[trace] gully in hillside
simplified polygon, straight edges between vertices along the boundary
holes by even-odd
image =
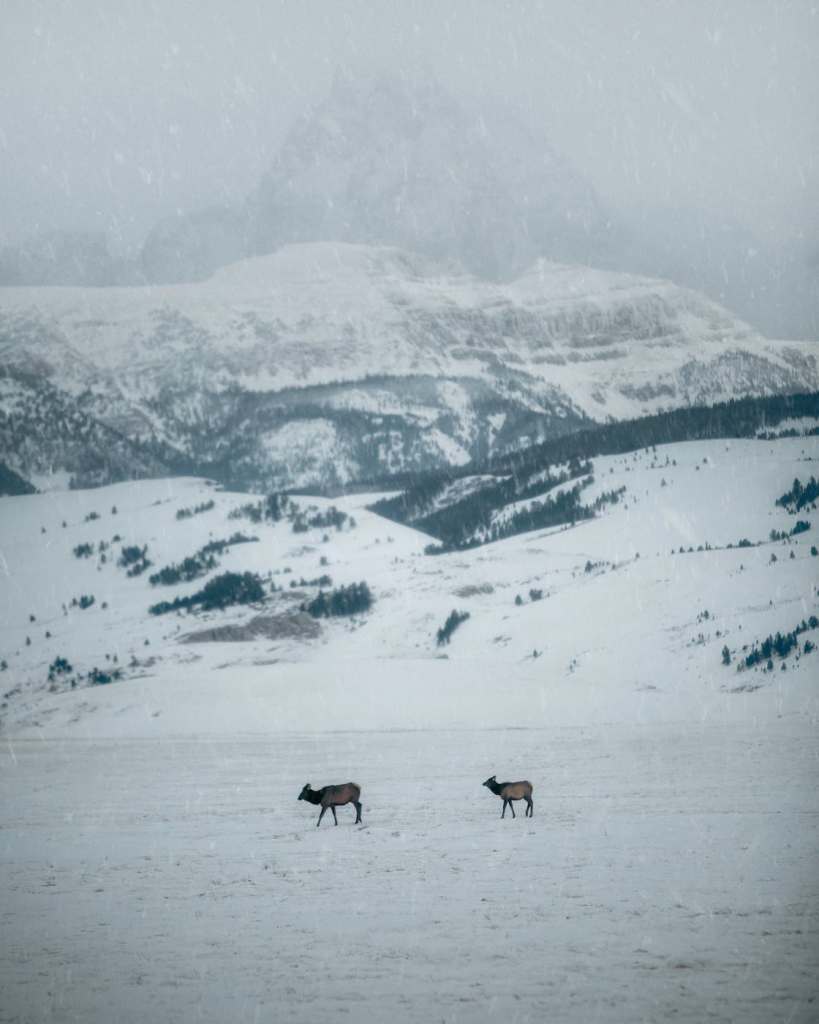
[[[341,785],[329,785],[313,791],[309,783],[304,786],[297,800],[305,800],[315,805],[321,805],[321,810],[317,823],[318,828],[327,809],[331,809],[335,824],[338,825],[336,813],[336,807],[352,803],[356,810],[356,818],[354,823],[362,823],[361,817],[360,788],[356,783],[349,782]]]
[[[533,803],[532,796],[533,788],[530,782],[525,781],[498,783],[494,775],[482,784],[492,792],[503,799],[503,808],[501,818],[505,817],[507,805],[511,808],[513,819],[516,815],[514,810],[513,801],[524,799],[527,803],[526,816],[533,816]]]

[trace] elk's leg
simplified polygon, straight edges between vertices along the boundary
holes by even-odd
[[[326,811],[327,807],[323,806],[321,811],[317,822],[317,828],[321,823],[321,821]]]
[[[512,800],[510,798],[509,805],[510,809],[512,813],[512,817],[515,818],[516,816],[514,809],[514,805]]]
[[[361,823],[362,821],[361,816],[362,806],[360,802],[353,802],[356,810],[356,818],[355,823]]]
[[[503,800],[502,819],[505,817],[505,814],[507,806],[508,801],[504,798]]]
[[[335,825],[339,825],[338,824],[335,805],[331,805],[331,808],[334,820]]]
[[[527,803],[527,816],[533,816],[533,802],[531,798],[528,798]]]

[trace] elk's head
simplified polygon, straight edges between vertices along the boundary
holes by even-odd
[[[491,789],[491,785],[496,782],[496,777],[497,776],[493,775],[485,781],[482,785]]]
[[[307,799],[307,795],[311,788],[309,783],[304,785],[304,786],[297,800],[302,800]]]

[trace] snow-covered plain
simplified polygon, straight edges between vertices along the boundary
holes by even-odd
[[[3,1020],[41,1021],[405,1020],[410,1021],[807,1021],[816,1019],[817,817],[815,733],[795,721],[559,728],[301,733],[243,739],[8,742],[3,751]],[[350,808],[340,811],[340,825],[314,829],[315,812],[294,800],[303,782],[353,776],[364,788],[364,827],[353,827]],[[500,821],[499,804],[479,783],[502,764],[534,779],[535,818]]]
[[[5,499],[0,502],[0,656],[9,666],[3,673],[0,1020],[815,1021],[819,999],[819,652],[787,659],[787,670],[736,671],[743,647],[818,613],[819,560],[809,554],[819,528],[771,544],[770,533],[816,517],[813,509],[796,517],[774,504],[795,478],[816,475],[819,438],[701,442],[594,460],[595,481],[583,499],[627,487],[594,521],[435,558],[422,554],[429,538],[368,513],[371,496],[347,497],[334,502],[357,519],[355,528],[294,533],[288,521],[272,525],[227,518],[248,496],[224,493],[200,480],[143,481],[98,490]],[[151,572],[239,529],[261,541],[235,547],[221,557],[224,569],[270,572],[280,591],[264,607],[207,614],[148,616],[149,603],[198,589],[203,580],[170,588],[153,587],[115,565],[121,541],[100,558],[75,559],[71,549],[120,535],[127,544],[148,545]],[[291,629],[239,643],[180,643],[185,634],[266,614],[291,622],[300,598],[316,592],[288,582],[330,573],[334,586],[365,579],[377,597],[373,611],[353,620],[325,621],[317,638]],[[306,781],[360,783],[363,792],[364,827],[343,808],[338,829],[295,798]],[[480,786],[488,774],[534,783],[535,817],[500,820],[500,802]],[[55,656],[67,657],[76,670],[111,669],[115,661],[127,678],[110,685],[49,690],[46,673]],[[443,652],[434,633],[453,608],[471,612]],[[213,500],[213,510],[176,520],[177,509]],[[71,598],[94,594],[95,604],[86,610],[71,607]],[[330,504],[324,499],[297,499],[302,506]]]

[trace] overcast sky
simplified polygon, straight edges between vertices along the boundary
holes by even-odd
[[[339,64],[353,73],[388,68],[419,74],[428,69],[464,101],[498,97],[514,103],[590,178],[607,203],[697,205],[735,217],[763,235],[819,234],[819,61],[819,3],[811,0],[459,0],[291,0],[0,0],[0,242],[54,227],[96,227],[129,245],[138,244],[155,221],[175,210],[240,199],[254,186],[294,117],[325,93]]]

